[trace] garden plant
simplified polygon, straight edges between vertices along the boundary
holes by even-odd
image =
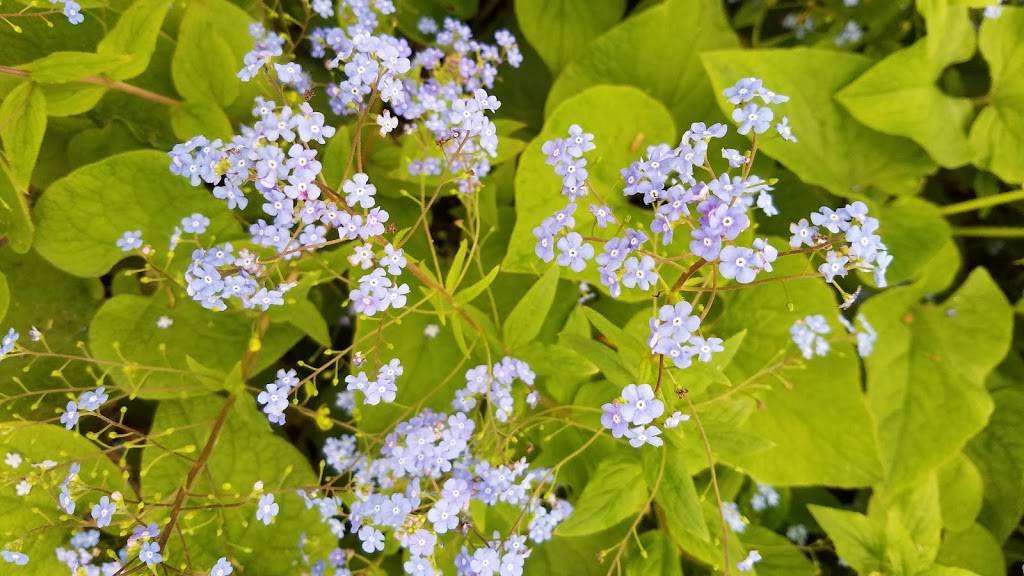
[[[997,576],[1020,573],[1024,554],[1024,342],[1014,320],[1024,306],[1024,2],[984,0],[4,0],[0,13],[0,574],[81,575],[754,575]]]

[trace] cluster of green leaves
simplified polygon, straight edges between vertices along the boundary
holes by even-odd
[[[750,0],[729,12],[719,0],[616,1],[522,0],[506,3],[398,0],[397,28],[416,40],[419,15],[451,15],[516,29],[527,55],[523,67],[500,80],[500,156],[478,197],[454,202],[453,214],[432,213],[433,235],[409,240],[410,257],[437,264],[420,294],[431,306],[398,322],[359,318],[349,339],[364,353],[400,358],[405,368],[396,404],[359,411],[360,433],[379,434],[410,413],[402,406],[445,408],[465,369],[485,361],[489,348],[524,359],[535,369],[550,417],[539,418],[514,438],[540,466],[551,466],[577,509],[551,542],[533,552],[526,573],[602,574],[615,564],[630,574],[723,573],[754,548],[765,557],[754,569],[763,576],[840,572],[838,558],[858,572],[916,576],[996,576],[1024,555],[1018,528],[1024,509],[1024,366],[1013,338],[1013,308],[988,271],[964,260],[935,188],[952,168],[1009,189],[1024,184],[1024,8],[1007,7],[1000,18],[981,21],[966,1],[861,2],[917,34],[899,40],[871,31],[865,53],[843,52],[828,42],[782,48],[750,47],[744,23],[768,3]],[[0,33],[0,235],[0,327],[41,328],[54,355],[0,362],[0,453],[87,462],[89,482],[149,503],[173,501],[229,393],[264,384],[267,372],[341,343],[335,325],[344,304],[345,255],[329,254],[308,265],[309,278],[267,322],[241,312],[211,313],[153,286],[113,244],[125,229],[140,229],[147,241],[161,248],[182,216],[202,211],[219,241],[242,238],[242,225],[220,202],[167,171],[166,148],[190,136],[229,137],[267,86],[240,83],[235,74],[252,42],[245,27],[270,11],[247,2],[118,0],[88,8],[82,26],[25,18],[20,33]],[[785,236],[787,223],[820,206],[863,199],[881,219],[883,237],[895,257],[888,290],[871,294],[859,309],[879,331],[875,353],[863,364],[849,343],[836,343],[830,356],[797,363],[787,330],[808,314],[835,315],[837,296],[819,281],[766,284],[721,295],[706,324],[727,346],[712,364],[665,371],[668,409],[691,413],[695,420],[667,433],[665,448],[640,450],[593,433],[598,408],[630,382],[653,382],[659,369],[646,347],[648,302],[578,299],[580,281],[597,284],[593,270],[579,274],[544,266],[534,255],[533,227],[560,201],[558,179],[544,162],[540,144],[578,123],[594,134],[598,147],[590,179],[620,217],[640,222],[645,212],[619,195],[620,170],[651,144],[675,141],[692,121],[726,121],[723,88],[750,75],[792,99],[782,107],[800,142],[765,141],[755,173],[777,178],[779,217],[758,223],[765,235]],[[276,575],[292,569],[300,533],[317,554],[337,544],[294,495],[285,498],[273,533],[253,527],[253,506],[244,502],[257,479],[280,489],[317,484],[319,454],[307,448],[332,427],[332,415],[309,386],[305,417],[291,427],[293,443],[271,431],[248,393],[227,404],[223,431],[192,491],[224,505],[180,516],[195,566],[209,566],[229,540],[238,561]],[[151,445],[129,455],[51,424],[24,425],[23,420],[54,421],[68,389],[90,388],[100,379],[146,418]],[[424,206],[404,168],[419,143],[412,135],[367,146],[366,167],[401,229],[413,225]],[[35,491],[28,507],[5,488],[0,508],[19,511],[0,520],[0,546],[32,527],[61,521],[50,494]],[[51,551],[70,533],[57,527],[24,544],[44,574],[61,570]],[[971,98],[949,90],[949,76],[981,61],[987,66],[987,94]],[[322,156],[328,181],[341,182],[353,127],[343,125]],[[777,487],[781,505],[759,513],[748,504],[756,482]],[[741,534],[724,527],[718,501],[737,501],[750,524]],[[812,532],[811,545],[799,547],[781,535],[798,523]],[[774,278],[810,269],[806,260],[777,265]],[[182,542],[171,538],[167,556],[180,563]],[[338,376],[329,372],[316,383],[327,392]],[[422,336],[432,322],[443,326],[436,339]],[[670,249],[681,254],[690,240],[683,234]],[[173,315],[174,326],[157,330],[156,319]],[[181,274],[181,257],[169,263],[168,275]],[[494,456],[518,453],[505,442]]]

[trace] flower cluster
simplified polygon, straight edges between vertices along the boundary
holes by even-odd
[[[508,464],[496,464],[473,454],[473,438],[478,425],[471,417],[478,397],[495,406],[495,414],[513,410],[509,389],[516,378],[532,385],[534,374],[523,361],[506,357],[491,367],[479,366],[466,371],[467,386],[459,391],[453,415],[424,409],[415,416],[398,424],[384,439],[376,456],[368,449],[362,453],[354,436],[329,438],[324,447],[324,460],[336,474],[350,476],[355,499],[346,504],[329,492],[299,491],[308,508],[317,509],[322,520],[339,539],[350,533],[358,538],[362,551],[368,554],[383,550],[389,534],[409,553],[403,568],[410,574],[441,574],[435,554],[441,536],[453,532],[465,534],[473,529],[468,507],[474,500],[487,506],[508,505],[520,509],[524,522],[523,533],[498,534],[473,546],[464,545],[455,559],[455,572],[465,576],[487,574],[521,574],[530,551],[526,541],[540,543],[550,539],[554,528],[572,512],[569,503],[550,494],[542,497],[540,489],[551,475],[544,469],[531,469],[524,458]],[[336,569],[344,566],[344,554],[331,559]]]
[[[697,334],[701,324],[701,318],[693,313],[691,303],[681,300],[674,305],[665,305],[660,308],[658,315],[649,319],[650,331],[648,345],[653,353],[665,356],[678,368],[687,368],[692,364],[694,356],[704,363],[711,362],[713,353],[720,352],[724,349],[720,338],[714,337],[705,338]]]
[[[873,350],[875,342],[877,339],[877,333],[864,316],[863,314],[858,314],[855,319],[856,325],[841,315],[837,317],[848,333],[854,336],[858,354],[862,357],[866,357],[870,355]]]
[[[422,33],[433,37],[433,44],[414,54],[407,40],[377,31],[382,16],[391,15],[395,9],[393,3],[347,0],[339,6],[350,24],[345,27],[323,27],[312,30],[310,37],[312,57],[324,60],[327,69],[344,76],[341,81],[328,83],[326,91],[335,114],[365,114],[377,96],[388,107],[376,118],[382,135],[390,133],[402,121],[408,123],[407,132],[423,127],[442,147],[443,159],[431,157],[413,160],[409,167],[410,174],[434,174],[441,164],[456,177],[459,190],[470,193],[479,186],[480,178],[490,171],[489,160],[497,155],[496,127],[485,114],[497,110],[500,103],[485,91],[492,89],[499,65],[507,63],[516,68],[523,59],[514,37],[506,30],[496,31],[494,45],[475,40],[469,27],[457,20],[445,19],[442,26],[427,17],[418,25]],[[274,54],[267,50],[255,51],[247,60],[266,64]],[[288,85],[291,78],[303,74],[294,63],[288,63],[294,70],[283,78],[281,65],[275,65],[280,79]],[[333,10],[324,2],[322,14]],[[430,171],[423,171],[424,162],[430,161]]]
[[[75,427],[78,423],[80,416],[79,411],[96,412],[104,404],[109,400],[109,396],[105,391],[105,387],[101,386],[94,390],[81,394],[76,401],[68,401],[60,417],[60,422],[69,430]]]
[[[0,361],[6,356],[14,352],[16,344],[19,338],[19,333],[13,328],[9,328],[7,333],[0,339]]]
[[[824,262],[817,268],[828,283],[837,277],[845,277],[850,270],[857,269],[873,273],[877,287],[886,287],[886,271],[893,259],[878,234],[879,220],[868,215],[868,206],[862,202],[857,201],[835,210],[825,206],[810,214],[810,224],[806,218],[790,224],[791,237],[790,244],[793,248],[804,246],[815,248],[828,248]]]
[[[602,405],[601,425],[608,429],[615,438],[625,437],[633,448],[639,448],[647,444],[658,447],[665,443],[661,437],[662,430],[656,426],[650,425],[661,417],[665,410],[664,403],[655,397],[655,392],[649,384],[629,384],[623,388],[619,399]],[[663,420],[663,427],[670,429],[674,428],[690,417],[677,411]]]
[[[365,372],[361,371],[357,374],[348,375],[345,379],[348,391],[353,393],[360,392],[362,396],[364,405],[376,405],[382,402],[389,403],[394,402],[397,392],[397,377],[403,374],[403,367],[398,359],[393,359],[389,362],[381,366],[375,380],[369,380]]]
[[[790,328],[790,334],[791,338],[806,359],[810,359],[816,356],[827,356],[831,346],[825,336],[831,332],[831,327],[823,315],[810,315],[802,319],[797,320]]]
[[[496,419],[501,422],[507,422],[514,409],[514,398],[512,392],[512,386],[516,380],[522,381],[530,391],[526,395],[527,406],[535,407],[539,399],[538,392],[532,388],[536,376],[526,363],[511,357],[506,357],[489,369],[486,365],[477,366],[466,373],[466,385],[455,393],[455,398],[452,403],[453,408],[460,412],[467,413],[477,405],[477,397],[483,396],[494,409]]]

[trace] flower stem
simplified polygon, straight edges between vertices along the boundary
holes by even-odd
[[[175,106],[180,103],[178,100],[129,84],[99,75],[80,77],[77,82],[105,87],[109,89],[126,93],[150,101],[169,106]],[[31,71],[4,65],[0,65],[0,74],[22,77],[31,77]]]
[[[1021,189],[973,199],[944,206],[940,210],[942,214],[947,216],[1005,204],[1017,201],[1024,200],[1024,189]]]

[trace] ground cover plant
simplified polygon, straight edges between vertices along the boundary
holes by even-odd
[[[1023,313],[1024,5],[988,0],[38,0],[0,4],[0,573],[54,575],[628,574],[996,576],[1020,571],[1024,557],[1024,368],[1014,314]]]

